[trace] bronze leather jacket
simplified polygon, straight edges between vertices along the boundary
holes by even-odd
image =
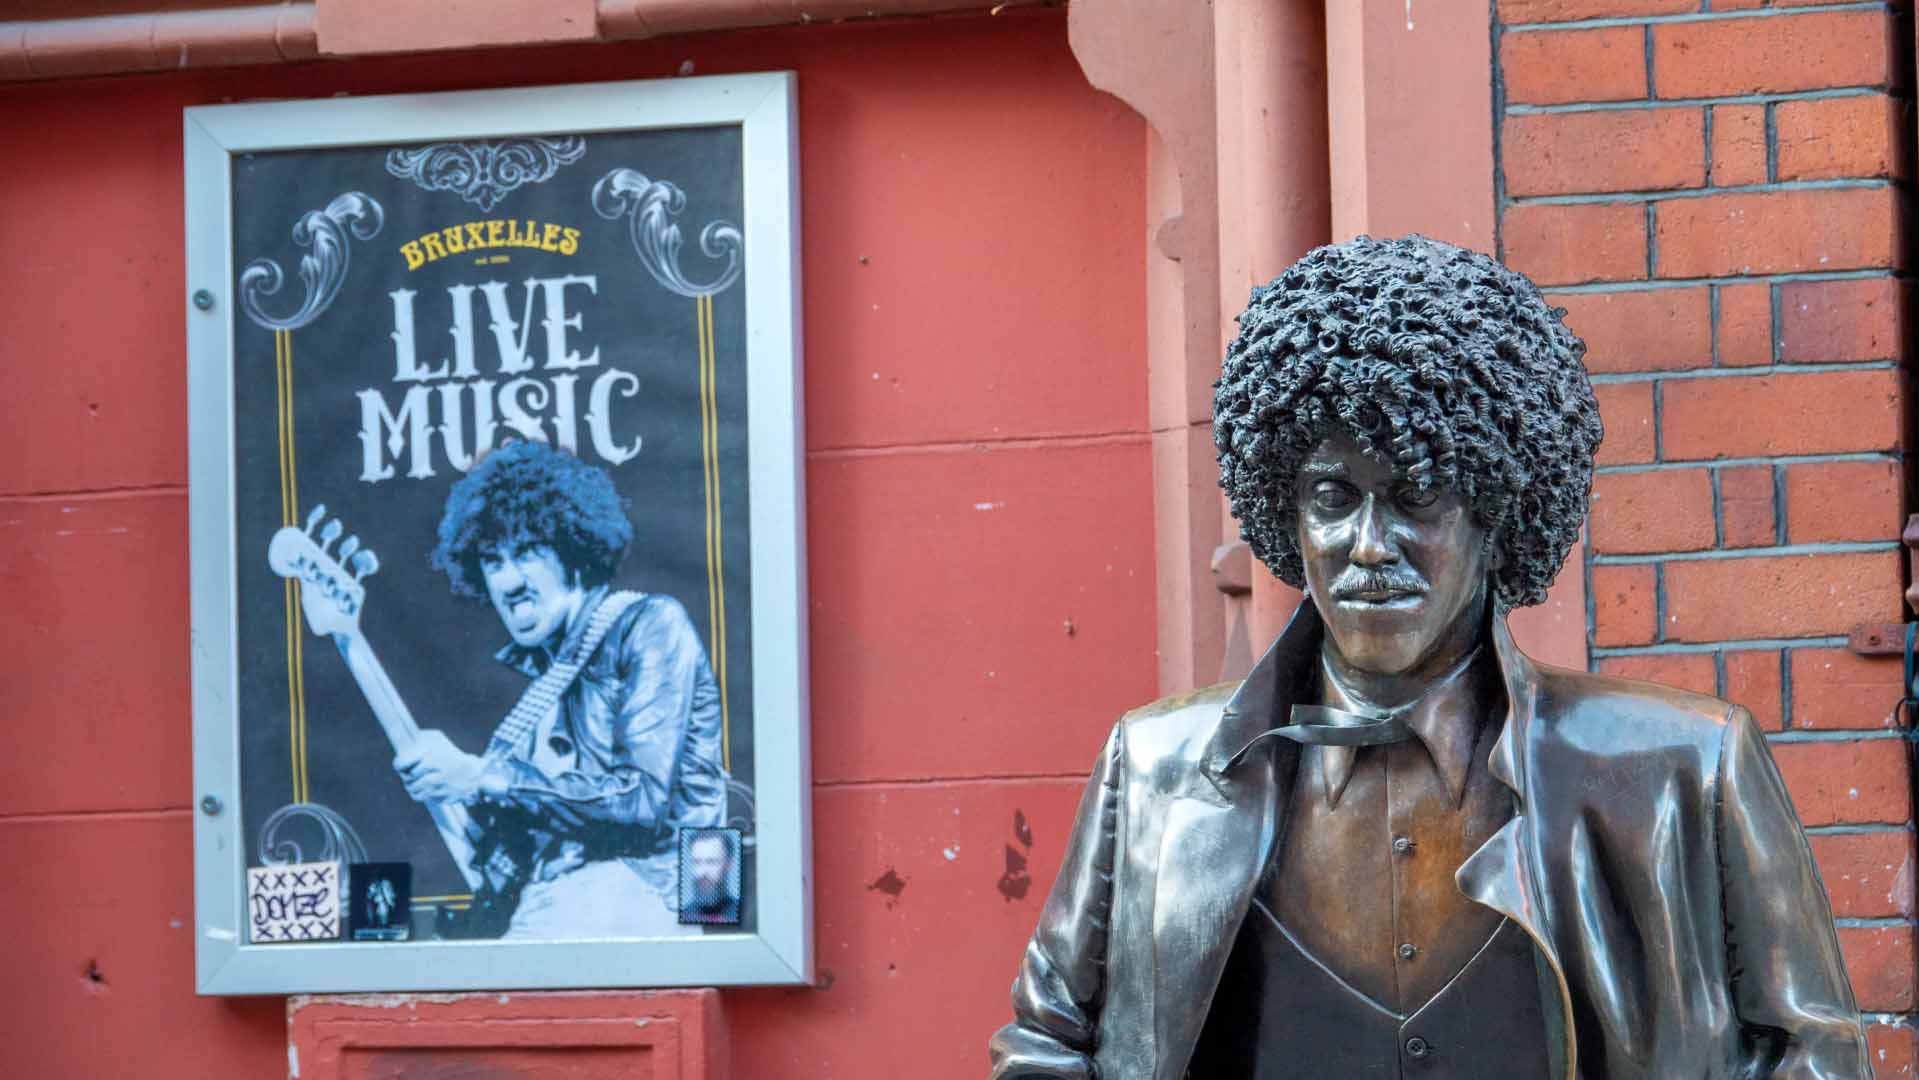
[[[1500,618],[1491,628],[1509,709],[1489,766],[1515,794],[1515,817],[1461,866],[1454,880],[1466,896],[1504,914],[1533,937],[1547,972],[1541,980],[1557,1078],[1870,1078],[1863,1031],[1822,884],[1777,768],[1747,710],[1677,689],[1537,665],[1517,650]],[[1257,880],[1283,827],[1276,791],[1298,760],[1294,743],[1257,736],[1287,714],[1302,665],[1316,662],[1322,625],[1309,600],[1247,680],[1157,702],[1118,722],[1084,794],[1063,863],[1013,987],[1014,1020],[992,1039],[993,1079],[1179,1080],[1184,1074]]]

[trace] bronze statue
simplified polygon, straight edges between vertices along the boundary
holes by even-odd
[[[1153,703],[1117,723],[1087,787],[1061,869],[1013,987],[1014,1020],[992,1039],[993,1076],[1133,1080],[1308,1077],[1504,1078],[1869,1077],[1863,1030],[1812,855],[1765,742],[1745,708],[1675,689],[1535,664],[1513,646],[1504,611],[1542,600],[1585,520],[1601,426],[1576,339],[1530,281],[1485,256],[1422,238],[1360,239],[1315,250],[1251,297],[1216,390],[1215,433],[1223,485],[1253,553],[1306,596],[1292,622],[1245,680]]]

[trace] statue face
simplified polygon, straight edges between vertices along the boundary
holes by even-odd
[[[1341,431],[1320,442],[1300,471],[1295,494],[1299,541],[1308,592],[1324,619],[1330,641],[1346,664],[1361,671],[1390,676],[1414,673],[1426,662],[1449,662],[1463,651],[1446,646],[1472,642],[1486,601],[1490,565],[1487,537],[1455,489],[1423,489],[1364,454],[1352,438]]]

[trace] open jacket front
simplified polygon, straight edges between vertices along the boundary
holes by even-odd
[[[1507,712],[1489,767],[1515,794],[1515,817],[1461,866],[1455,878],[1464,895],[1509,917],[1534,939],[1549,974],[1541,986],[1555,1050],[1554,1077],[1615,1080],[1721,1077],[1869,1078],[1865,1040],[1822,885],[1779,773],[1747,710],[1676,689],[1536,665],[1516,649],[1501,618],[1490,629],[1503,678]],[[1014,1020],[992,1039],[993,1079],[1178,1080],[1185,1072],[1258,878],[1284,828],[1277,794],[1297,765],[1295,744],[1258,735],[1285,720],[1321,645],[1321,619],[1308,600],[1247,680],[1164,700],[1128,714],[1116,725],[1086,790],[1062,865],[1013,988]]]

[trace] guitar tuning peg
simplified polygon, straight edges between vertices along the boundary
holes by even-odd
[[[337,557],[341,560],[348,560],[359,547],[359,541],[356,535],[350,535],[341,543]]]
[[[354,573],[356,581],[371,576],[379,570],[379,562],[372,549],[368,548],[357,552],[350,558],[350,567]]]
[[[336,518],[328,522],[322,530],[320,538],[320,548],[324,554],[334,540],[338,538],[344,529]]]
[[[305,527],[305,531],[310,534],[325,516],[326,509],[323,503],[315,506],[308,516]]]

